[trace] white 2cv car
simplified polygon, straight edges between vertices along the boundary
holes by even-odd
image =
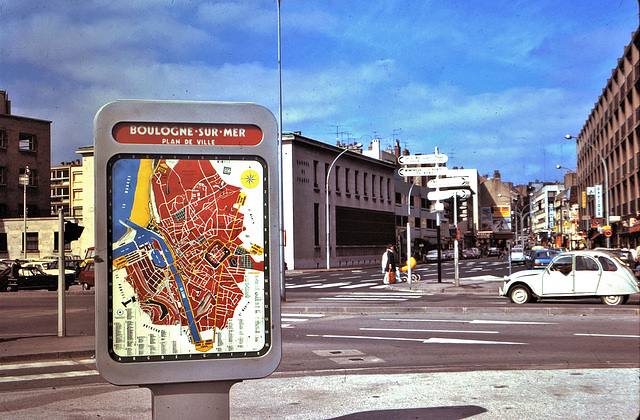
[[[575,298],[600,297],[606,305],[617,305],[625,303],[631,294],[640,292],[637,281],[632,271],[616,257],[605,252],[595,251],[572,251],[558,254],[544,270],[527,270],[514,273],[510,276],[505,276],[504,286],[498,289],[500,296],[508,296],[513,303],[522,304],[529,302],[533,298]]]

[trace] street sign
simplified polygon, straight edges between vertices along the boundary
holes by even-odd
[[[94,122],[96,207],[103,210],[102,217],[96,218],[96,280],[96,350],[98,371],[106,380],[119,385],[168,384],[190,382],[228,381],[264,377],[276,369],[281,359],[280,306],[280,235],[279,178],[276,120],[269,110],[258,105],[207,102],[140,101],[117,101],[105,105],[97,114]]]
[[[439,188],[460,187],[469,186],[469,177],[448,177],[446,178],[436,178],[428,181],[427,186],[431,188]]]
[[[398,163],[402,165],[425,164],[437,164],[446,163],[448,160],[448,156],[444,154],[430,154],[426,155],[414,155],[400,156],[398,159]]]
[[[432,176],[445,175],[449,170],[445,167],[419,167],[415,168],[399,168],[398,171],[399,176],[404,177],[409,177]]]
[[[462,199],[470,197],[471,194],[469,190],[459,189],[457,190],[449,190],[433,191],[429,192],[427,196],[429,200],[435,201],[436,200],[445,200],[453,197],[454,195]]]

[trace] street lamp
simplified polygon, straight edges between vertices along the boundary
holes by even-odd
[[[587,141],[583,141],[583,143],[591,147],[597,154],[601,160],[604,170],[605,185],[606,191],[605,198],[606,214],[605,212],[606,221],[606,225],[610,227],[610,220],[609,197],[609,189],[608,168],[605,159],[597,148]],[[567,139],[575,139],[577,142],[583,140],[578,137],[572,136],[568,134],[564,136]],[[610,249],[610,238],[608,235],[606,238],[606,247]]]
[[[330,212],[329,195],[329,179],[331,171],[336,161],[345,153],[351,149],[345,148],[333,161],[329,167],[326,177],[325,189],[326,193],[326,268],[330,270],[330,217],[329,210]],[[358,148],[362,148],[362,143],[357,143],[354,145]]]
[[[29,178],[30,170],[26,165],[24,174],[20,178],[20,182],[23,186],[23,219],[24,223],[23,234],[23,259],[26,260],[26,250],[27,236],[26,238],[27,230],[27,209],[26,198],[27,186],[29,182]]]

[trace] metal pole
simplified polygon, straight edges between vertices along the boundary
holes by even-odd
[[[66,336],[66,296],[65,261],[64,238],[64,220],[63,209],[59,208],[58,212],[59,220],[59,231],[58,240],[59,254],[58,263],[59,267],[58,282],[58,329],[57,333],[58,337],[62,337]]]
[[[411,254],[411,245],[410,228],[410,224],[409,220],[410,216],[411,194],[413,188],[418,178],[419,177],[415,177],[408,194],[408,201],[407,206],[408,210],[407,233],[407,251],[408,283],[411,284],[412,282]]]
[[[282,190],[282,175],[283,169],[282,154],[283,116],[282,93],[282,77],[281,54],[281,17],[280,0],[278,0],[277,3],[278,27],[278,64],[279,86],[279,129],[278,140],[279,144],[278,151],[279,181],[279,189],[280,225],[280,247],[279,252],[280,275],[280,286],[281,300],[286,301],[285,275],[284,252],[285,243],[284,238],[284,219]]]
[[[329,179],[331,171],[336,161],[345,153],[350,149],[344,149],[333,161],[330,166],[327,172],[325,187],[326,193],[326,268],[330,270],[330,218],[329,189]]]
[[[458,240],[458,227],[457,204],[457,193],[455,193],[453,197],[454,197],[454,226],[456,231],[454,243],[454,256],[455,278],[455,286],[459,288],[459,266],[458,245],[459,247]]]
[[[23,259],[26,260],[27,258],[26,256],[27,252],[26,248],[27,240],[26,236],[27,234],[27,204],[26,200],[27,196],[27,186],[29,179],[29,172],[30,174],[29,166],[25,166],[25,172],[23,178],[23,219],[24,224],[23,229]]]

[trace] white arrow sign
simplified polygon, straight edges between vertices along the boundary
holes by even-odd
[[[401,156],[398,158],[398,162],[403,165],[422,164],[433,164],[446,163],[448,160],[448,156],[444,154],[431,154],[427,155],[413,155]]]
[[[471,195],[469,190],[464,190],[460,189],[458,190],[450,190],[436,191],[432,191],[428,193],[428,199],[434,201],[441,200],[445,200],[451,198],[455,195],[459,198],[463,199],[467,198]]]
[[[428,181],[427,186],[431,188],[443,188],[454,187],[469,186],[469,177],[449,177],[447,178],[438,178]]]
[[[419,167],[417,168],[402,168],[398,169],[398,174],[403,177],[428,176],[433,176],[444,175],[448,172],[448,168],[444,167]]]

